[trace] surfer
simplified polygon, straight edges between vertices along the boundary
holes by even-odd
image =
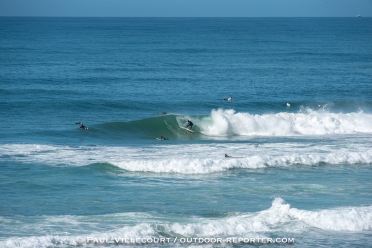
[[[190,127],[190,131],[192,129],[193,123],[189,120],[187,120],[188,124],[187,124],[186,128]]]
[[[166,138],[163,136],[161,136],[161,137],[157,139],[162,140],[168,140],[168,138]]]
[[[83,129],[88,129],[83,123],[79,121],[79,122],[74,123],[76,124],[80,124],[80,127],[78,128]]]
[[[236,156],[232,157],[234,156],[230,156],[226,154],[225,154],[225,158],[244,158],[242,157],[234,157]]]
[[[225,98],[222,100],[227,100],[228,102],[232,102],[233,100],[232,96],[228,97],[230,98]]]
[[[167,114],[167,111],[163,111],[162,114],[165,115]]]

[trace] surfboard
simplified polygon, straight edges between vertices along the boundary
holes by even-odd
[[[192,130],[187,128],[181,127],[181,128],[186,130],[190,132],[195,132],[193,131]]]
[[[158,140],[170,140],[167,138],[162,139],[160,138],[155,138]]]

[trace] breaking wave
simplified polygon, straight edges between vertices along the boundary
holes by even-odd
[[[342,114],[344,113],[332,113],[322,110],[316,111],[309,109],[304,109],[298,113],[288,113],[284,112],[273,114],[254,115],[247,113],[237,113],[233,110],[225,110],[220,109],[212,111],[209,117],[202,118],[196,123],[202,134],[210,136],[232,136],[236,135],[243,136],[283,136],[306,135],[348,134],[361,133],[372,133],[372,115],[361,112]]]
[[[0,243],[1,247],[13,248],[20,247],[67,247],[84,245],[87,241],[95,239],[99,242],[105,242],[116,245],[118,240],[136,238],[140,239],[157,238],[169,238],[173,240],[181,237],[204,238],[219,237],[223,239],[230,237],[253,237],[268,238],[273,233],[285,233],[291,236],[312,231],[318,231],[344,234],[348,232],[372,231],[372,206],[358,207],[341,207],[332,209],[314,210],[305,210],[293,208],[280,197],[274,199],[270,208],[258,212],[236,213],[230,213],[224,216],[212,218],[171,216],[160,216],[155,214],[133,213],[114,214],[93,216],[53,216],[23,217],[22,221],[9,218],[1,217],[0,222],[9,228],[9,232],[16,230],[22,230],[24,237],[1,238]],[[55,223],[58,223],[58,230],[54,230]],[[49,226],[47,230],[38,227],[42,226]],[[58,235],[49,235],[50,232],[55,233],[61,233]],[[171,245],[180,246],[179,242]],[[122,246],[127,247],[128,243]],[[82,231],[87,229],[91,231]],[[97,224],[102,227],[98,228]]]
[[[226,144],[207,144],[160,145],[145,147],[95,146],[81,146],[77,147],[33,144],[9,144],[0,146],[0,157],[7,161],[41,164],[49,166],[78,167],[83,166],[90,166],[98,170],[112,170],[116,167],[122,170],[134,172],[172,173],[189,174],[204,174],[227,171],[233,169],[253,169],[269,167],[289,167],[297,165],[311,166],[323,164],[334,165],[372,164],[372,146],[370,142],[361,140],[360,143],[353,143],[336,145],[320,144],[314,146],[313,144],[295,143],[248,144],[244,143]],[[229,154],[231,158],[225,158],[224,154]]]
[[[128,136],[143,139],[151,139],[162,135],[172,139],[205,139],[228,138],[248,138],[260,136],[268,137],[291,136],[311,136],[366,133],[372,133],[372,114],[367,114],[362,112],[344,113],[334,113],[323,110],[302,109],[297,113],[284,112],[267,114],[251,114],[247,112],[237,112],[232,109],[219,109],[212,110],[210,115],[206,116],[166,115],[128,122],[116,122],[100,124],[92,127],[89,133],[101,134],[103,138],[112,138]],[[193,128],[194,132],[192,135],[183,129],[186,125],[188,119],[192,120],[194,124]]]

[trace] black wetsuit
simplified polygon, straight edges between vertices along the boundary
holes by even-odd
[[[192,122],[188,120],[187,122],[189,123],[187,124],[186,128],[190,127],[190,130],[192,128],[193,124]]]

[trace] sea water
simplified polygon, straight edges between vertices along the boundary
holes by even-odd
[[[372,238],[372,18],[32,18],[0,17],[0,247],[181,247],[229,247],[254,245],[258,247],[369,247]],[[184,130],[188,120],[194,122],[193,133]],[[82,122],[88,129],[80,129],[76,122]],[[169,140],[157,140],[162,135]]]

